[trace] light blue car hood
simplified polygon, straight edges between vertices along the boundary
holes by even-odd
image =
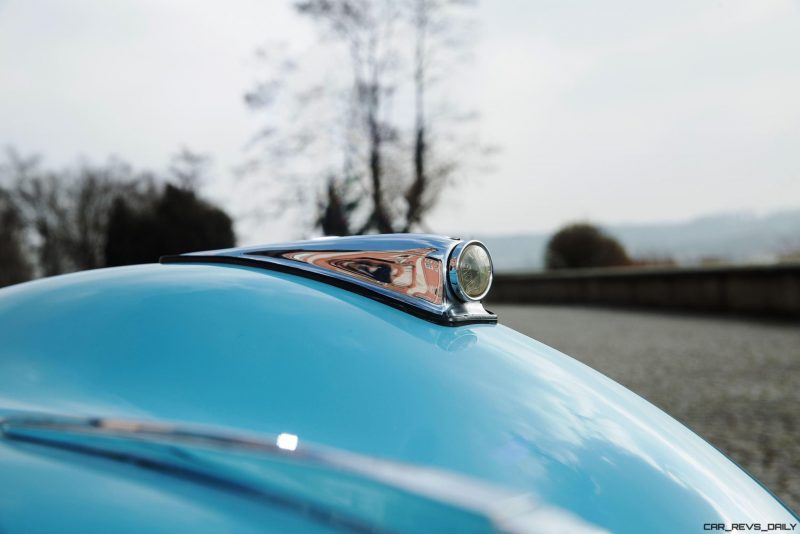
[[[128,267],[73,274],[0,290],[0,410],[177,421],[266,434],[292,433],[301,440],[375,457],[455,472],[529,495],[601,529],[617,532],[694,532],[711,523],[797,523],[796,519],[770,494],[732,462],[672,418],[613,381],[557,351],[501,325],[439,326],[344,290],[299,277],[244,267],[181,264]],[[144,505],[138,511],[140,521],[148,514]],[[14,511],[5,506],[0,518]],[[58,493],[44,493],[57,502]]]

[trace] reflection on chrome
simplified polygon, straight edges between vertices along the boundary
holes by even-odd
[[[19,413],[0,419],[0,440],[51,447],[126,463],[230,491],[262,500],[270,506],[286,506],[295,512],[344,530],[378,532],[411,531],[428,524],[466,526],[470,531],[520,533],[547,532],[604,532],[567,511],[542,503],[529,494],[522,494],[462,475],[436,469],[389,461],[330,448],[299,443],[298,436],[286,433],[271,438],[246,436],[188,426],[144,421]]]
[[[304,262],[325,269],[355,277],[369,283],[383,286],[401,294],[423,299],[434,304],[442,304],[444,289],[441,263],[426,256],[435,249],[429,248],[421,248],[402,251],[377,251],[339,252],[331,251],[315,252],[293,251],[268,253],[264,255],[273,255],[300,262]]]
[[[162,263],[208,262],[242,264],[294,273],[331,283],[360,293],[441,324],[450,325],[480,322],[496,322],[497,317],[486,310],[480,302],[489,290],[492,278],[490,258],[484,246],[477,242],[424,234],[392,234],[384,235],[356,236],[203,252],[161,258]],[[462,252],[467,253],[467,261],[458,262]],[[460,264],[465,272],[447,272],[460,269]],[[463,286],[466,280],[469,292],[465,292]]]

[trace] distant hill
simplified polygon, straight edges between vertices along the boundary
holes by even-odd
[[[711,261],[738,263],[777,261],[781,256],[793,251],[800,251],[800,209],[757,215],[750,213],[725,213],[706,216],[682,222],[644,224],[600,225],[609,233],[619,239],[634,258],[671,258],[680,264],[694,265]],[[507,235],[483,235],[475,237],[484,241],[491,251],[496,270],[500,272],[542,270],[545,245],[553,232]]]

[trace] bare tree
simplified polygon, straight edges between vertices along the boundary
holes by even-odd
[[[39,268],[45,276],[80,270],[97,268],[105,266],[104,250],[109,213],[114,199],[119,196],[127,196],[141,186],[143,177],[135,175],[128,165],[114,161],[104,166],[81,165],[76,169],[68,169],[58,172],[43,170],[36,158],[24,159],[13,155],[10,159],[16,186],[16,194],[24,220],[33,233],[32,241],[37,252]]]
[[[458,167],[455,161],[447,163],[434,161],[439,155],[434,153],[431,145],[430,118],[425,109],[431,87],[441,80],[441,70],[447,68],[448,60],[441,56],[448,50],[459,49],[460,33],[468,24],[461,20],[455,19],[454,8],[473,5],[469,0],[409,0],[408,8],[414,42],[413,65],[414,109],[413,144],[413,179],[405,194],[407,209],[403,231],[409,231],[422,222],[422,217],[433,207],[442,188]]]
[[[307,171],[286,173],[299,191],[294,200],[303,203],[309,195],[316,196],[318,215],[314,222],[326,233],[351,233],[409,231],[420,227],[441,191],[458,171],[465,171],[462,160],[447,152],[447,145],[461,137],[459,116],[431,102],[433,90],[447,81],[448,68],[463,43],[454,37],[468,27],[464,14],[471,3],[463,0],[305,0],[295,4],[298,13],[314,21],[321,30],[328,55],[336,58],[337,74],[318,82],[319,64],[312,58],[289,61],[272,57],[272,78],[259,84],[245,98],[252,108],[266,110],[271,121],[254,143],[266,157],[253,167],[277,176],[283,163]],[[344,66],[349,72],[349,83],[341,84]],[[305,162],[328,161],[322,169]],[[301,67],[308,64],[311,75]]]
[[[43,168],[39,157],[23,157],[9,149],[4,167],[5,182],[10,183],[22,226],[26,229],[25,239],[35,258],[38,274],[46,276],[105,266],[105,247],[109,215],[115,198],[133,196],[153,185],[154,177],[148,173],[136,173],[126,164],[113,160],[104,165],[81,164],[76,167],[56,171]]]
[[[317,209],[318,217],[315,223],[326,235],[350,235],[352,232],[350,225],[349,215],[357,208],[358,200],[347,200],[341,191],[335,177],[331,176],[328,180],[326,193],[318,202]]]
[[[65,236],[66,212],[59,182],[54,174],[44,172],[40,165],[40,158],[35,156],[23,157],[12,150],[8,150],[4,171],[7,181],[13,184],[14,194],[23,224],[27,228],[28,240],[35,253],[40,273],[45,275],[58,274],[72,270],[67,265],[66,241]]]
[[[141,261],[156,261],[161,254],[234,246],[235,238],[232,220],[224,211],[203,199],[197,191],[205,176],[209,161],[207,157],[183,148],[172,160],[167,172],[158,174],[137,170],[114,158],[103,165],[84,163],[58,170],[45,169],[39,157],[23,157],[12,150],[7,151],[5,160],[0,160],[0,186],[0,250],[8,261],[0,266],[0,283],[7,283],[5,272],[12,268],[28,277],[35,275],[45,276]],[[21,262],[33,258],[34,273]],[[15,253],[17,245],[22,253]],[[15,281],[23,275],[14,275]]]
[[[21,215],[11,193],[0,186],[0,259],[0,287],[28,280],[33,276],[32,267],[27,257],[24,245],[24,226]]]
[[[211,161],[211,159],[208,155],[193,151],[183,146],[172,158],[168,169],[170,178],[179,188],[189,191],[198,191],[205,181]]]

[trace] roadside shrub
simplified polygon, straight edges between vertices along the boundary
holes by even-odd
[[[624,247],[614,238],[606,234],[596,226],[586,223],[576,223],[565,226],[551,237],[546,247],[545,264],[547,269],[563,269],[622,266],[630,265],[631,261]]]

